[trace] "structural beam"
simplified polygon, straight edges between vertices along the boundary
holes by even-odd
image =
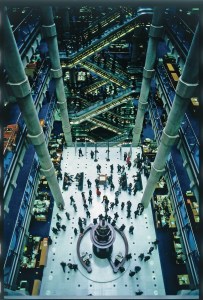
[[[59,107],[61,116],[62,126],[64,134],[65,139],[67,146],[72,146],[71,126],[70,125],[67,107],[67,102],[65,94],[62,73],[58,48],[57,37],[56,27],[54,21],[52,8],[49,6],[42,8],[42,24],[43,22],[42,29],[43,35],[48,45],[50,59],[52,67],[51,72],[52,76],[55,80],[56,84],[56,93],[58,102],[57,103]]]
[[[186,61],[181,77],[180,77],[176,88],[176,92],[171,110],[169,114],[167,122],[162,134],[160,142],[158,149],[145,190],[143,195],[142,202],[145,208],[147,207],[152,197],[157,183],[164,171],[165,165],[172,148],[175,142],[178,137],[178,132],[185,113],[187,109],[190,102],[191,97],[195,96],[196,89],[198,85],[199,71],[199,57],[198,53],[199,45],[199,24],[196,29],[195,33]]]
[[[39,120],[38,116],[31,93],[31,88],[27,76],[26,76],[24,68],[16,43],[9,20],[7,14],[7,10],[5,9],[2,16],[4,39],[3,47],[4,47],[3,55],[4,55],[3,59],[4,65],[8,75],[8,84],[13,93],[16,98],[24,120],[26,124],[28,133],[28,137],[31,141],[35,148],[36,152],[38,156],[41,167],[41,171],[46,178],[53,196],[58,206],[64,206],[64,202],[55,173],[55,170],[50,157],[45,140],[45,137],[41,126]]]
[[[159,40],[163,34],[163,25],[162,27],[163,20],[163,16],[164,8],[155,8],[152,20],[152,23],[150,27],[148,47],[146,57],[144,69],[140,95],[138,104],[138,108],[134,127],[133,132],[132,146],[138,146],[140,139],[141,132],[143,127],[143,122],[146,109],[148,105],[148,99],[150,88],[151,80],[154,75],[155,69],[154,71],[154,66],[156,58],[156,51]]]

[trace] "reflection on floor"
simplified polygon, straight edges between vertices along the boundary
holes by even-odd
[[[119,228],[123,223],[126,225],[125,232],[129,245],[129,251],[132,255],[132,259],[125,263],[125,272],[115,274],[106,259],[98,259],[93,253],[89,233],[83,239],[81,245],[81,252],[87,252],[92,254],[91,263],[92,269],[92,273],[87,273],[80,263],[76,253],[76,245],[79,234],[75,237],[74,228],[79,229],[78,224],[78,217],[86,218],[86,212],[84,209],[81,193],[76,186],[76,181],[74,181],[67,191],[62,191],[65,202],[65,210],[61,212],[54,204],[53,216],[51,223],[51,228],[56,226],[56,213],[58,212],[62,218],[61,223],[67,226],[65,233],[62,229],[57,236],[50,232],[53,242],[49,249],[47,265],[44,270],[40,294],[42,296],[50,295],[73,296],[86,296],[91,294],[93,296],[135,296],[136,291],[141,290],[144,295],[165,295],[165,291],[162,274],[159,255],[157,248],[152,252],[151,257],[147,262],[141,261],[138,257],[142,251],[146,255],[156,237],[152,215],[151,206],[144,210],[143,214],[135,219],[134,212],[137,208],[137,204],[140,202],[143,192],[138,191],[136,196],[129,195],[127,191],[122,191],[119,197],[119,205],[107,213],[113,218],[116,211],[120,215],[116,224]],[[92,204],[88,205],[92,217],[87,219],[87,227],[101,212],[104,216],[104,203],[101,203],[104,194],[108,196],[110,202],[115,200],[115,192],[118,188],[118,179],[121,175],[117,173],[117,164],[125,165],[128,184],[134,180],[132,176],[136,174],[137,168],[132,166],[129,171],[127,167],[119,148],[111,148],[109,156],[111,161],[106,161],[107,155],[106,148],[98,148],[98,163],[90,158],[90,152],[92,148],[82,149],[84,156],[80,157],[74,148],[64,149],[61,167],[63,171],[75,176],[79,172],[84,172],[84,183],[83,190],[87,200],[89,195],[87,184],[88,177],[92,183],[93,200]],[[95,181],[97,174],[96,164],[101,164],[101,174],[105,174],[110,175],[110,165],[114,164],[113,181],[115,187],[115,191],[110,191],[110,186],[105,189],[101,184],[100,188],[101,192],[101,197],[96,197]],[[124,244],[121,238],[117,233],[112,255],[113,260],[119,251],[124,252]],[[132,213],[131,218],[127,218],[126,206],[121,211],[121,201],[127,202],[129,199],[132,203]],[[71,270],[67,267],[64,273],[59,263],[63,261],[69,263],[74,263],[78,264],[78,271]],[[129,277],[129,271],[134,269],[135,266],[141,266],[141,271],[133,277]],[[77,212],[75,212],[73,207],[70,203],[70,197],[72,194],[77,204]],[[142,152],[140,148],[133,150],[131,161],[133,161],[138,152]],[[131,225],[135,225],[134,234],[129,234],[128,230]],[[142,173],[143,190],[146,185],[146,178]],[[66,217],[65,212],[70,212],[70,222]],[[62,189],[62,181],[60,181],[60,186]],[[127,147],[126,152],[131,151]]]

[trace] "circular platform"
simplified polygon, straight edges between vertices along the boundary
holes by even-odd
[[[94,282],[104,283],[109,282],[116,280],[121,277],[128,269],[130,264],[130,261],[126,261],[124,265],[125,271],[125,272],[121,273],[122,272],[114,273],[112,268],[108,260],[109,259],[101,259],[95,256],[93,252],[92,245],[90,237],[90,232],[88,232],[84,237],[81,242],[80,251],[80,253],[84,252],[88,252],[88,254],[92,254],[92,258],[90,259],[92,271],[91,273],[88,273],[81,264],[78,259],[76,252],[75,251],[74,259],[78,264],[78,269],[83,276]],[[125,251],[125,246],[124,242],[122,238],[119,234],[116,234],[116,238],[115,240],[112,255],[112,260],[114,261],[116,255],[120,252],[124,255]],[[114,249],[117,249],[116,252]]]

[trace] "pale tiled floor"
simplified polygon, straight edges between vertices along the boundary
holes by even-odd
[[[77,239],[73,232],[74,228],[78,226],[78,217],[86,217],[81,195],[76,186],[76,182],[74,182],[68,191],[63,191],[65,203],[65,210],[61,213],[55,205],[52,218],[51,227],[56,225],[56,214],[58,211],[62,218],[61,224],[65,224],[67,227],[66,232],[61,231],[57,237],[50,231],[53,242],[49,249],[47,264],[44,270],[40,294],[42,296],[48,295],[73,296],[86,296],[90,294],[94,296],[135,296],[135,291],[142,290],[144,295],[152,296],[161,295],[165,295],[165,291],[159,257],[158,250],[154,250],[151,259],[147,262],[140,262],[138,255],[142,252],[146,253],[156,237],[155,232],[151,208],[150,206],[144,210],[143,214],[135,219],[133,213],[141,199],[143,192],[137,192],[136,196],[130,195],[124,190],[119,196],[119,205],[108,213],[112,216],[117,211],[119,215],[117,226],[126,225],[125,232],[129,245],[129,250],[133,258],[124,265],[126,272],[114,274],[107,260],[98,259],[93,253],[91,259],[93,273],[87,273],[78,260],[76,253],[76,247]],[[115,197],[114,193],[117,189],[118,185],[118,181],[117,164],[124,165],[123,155],[124,151],[128,152],[130,148],[122,148],[122,153],[120,153],[120,148],[110,148],[110,161],[106,162],[106,148],[98,148],[98,162],[94,162],[90,157],[90,152],[92,148],[87,148],[87,154],[85,155],[85,148],[82,148],[84,156],[79,158],[78,155],[78,148],[75,156],[75,148],[64,149],[62,165],[62,172],[67,172],[75,176],[77,172],[84,172],[84,191],[87,199],[89,194],[86,181],[89,178],[92,183],[93,199],[93,204],[88,206],[91,214],[91,218],[87,220],[87,226],[96,217],[101,213],[104,213],[104,204],[101,203],[103,194],[107,195],[110,201],[114,201]],[[97,176],[96,165],[99,163],[102,167],[100,173],[110,175],[110,164],[114,164],[113,181],[116,188],[111,192],[109,186],[105,191],[101,185],[101,197],[97,198],[95,190],[95,179]],[[124,245],[121,238],[117,233],[112,256],[114,257],[119,251],[124,252]],[[89,233],[83,239],[81,245],[81,251],[93,252]],[[126,202],[132,200],[132,214],[131,219],[127,219],[126,207],[121,212],[120,204],[122,201]],[[65,274],[60,265],[61,261],[77,263],[79,271],[75,272],[67,267]],[[130,171],[126,170],[128,183],[133,182],[132,176],[136,174],[137,169],[132,167]],[[140,265],[142,270],[132,278],[129,275],[129,271],[134,269],[135,265]],[[70,204],[70,196],[73,195],[79,211],[75,213],[73,208]],[[132,161],[141,150],[140,148],[134,148],[132,155]],[[128,233],[128,228],[132,223],[135,227],[133,236]],[[65,211],[69,212],[71,216],[71,221],[66,220]],[[143,188],[146,186],[146,178],[142,174]],[[62,188],[62,181],[60,185]]]

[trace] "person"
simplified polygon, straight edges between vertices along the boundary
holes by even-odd
[[[151,246],[148,252],[146,253],[149,254],[151,255],[151,254],[154,249],[155,248]]]
[[[51,245],[52,244],[52,240],[50,236],[48,236],[48,245]]]
[[[137,210],[133,212],[135,213],[134,214],[135,218],[139,215],[139,211]]]
[[[137,257],[140,258],[141,262],[142,261],[144,257],[144,253],[142,253]]]
[[[56,225],[58,231],[60,231],[61,226],[59,222],[57,222]]]
[[[58,232],[57,228],[53,227],[52,230],[54,234],[58,234]]]
[[[84,209],[88,210],[88,205],[87,204],[83,204]]]
[[[110,187],[110,191],[114,190],[115,188],[115,184],[114,186],[113,182],[111,182]]]
[[[67,226],[63,225],[61,227],[63,231],[66,231],[66,227]]]
[[[115,204],[114,202],[110,202],[110,209],[114,210],[113,209]]]
[[[89,190],[89,197],[93,196],[92,195],[92,190]]]
[[[140,289],[139,291],[135,292],[136,295],[142,295],[143,293]]]
[[[94,152],[91,150],[90,155],[92,160],[93,158],[94,160]]]
[[[114,164],[110,165],[110,170],[112,174],[114,169],[113,165]]]
[[[117,212],[113,214],[115,215],[114,216],[115,220],[117,220],[119,216]]]
[[[92,217],[91,216],[90,212],[89,211],[88,209],[86,212],[87,219],[88,218]]]
[[[71,202],[70,200],[70,205],[72,205],[75,201],[72,195],[70,198]]]
[[[78,232],[77,228],[74,228],[74,232],[75,236],[79,233]]]
[[[101,193],[99,189],[100,188],[96,188],[96,193],[98,197],[102,194]]]
[[[78,270],[78,265],[76,264],[72,264],[73,270],[76,271]]]
[[[66,263],[62,261],[60,264],[62,267],[64,273],[65,273]]]
[[[122,266],[121,267],[120,265],[119,270],[122,274],[125,270],[126,269]]]
[[[95,167],[97,168],[97,173],[100,173],[101,171],[101,166],[99,164]]]
[[[157,248],[158,243],[159,245],[159,240],[157,239],[153,242],[151,243],[154,244],[155,247]]]
[[[87,222],[86,218],[82,218],[84,226],[86,226]]]
[[[89,197],[88,200],[89,204],[92,204],[92,197]]]
[[[141,267],[139,266],[135,266],[134,271],[135,269],[136,274],[137,273],[141,270]]]
[[[118,197],[116,197],[115,200],[115,205],[118,206],[119,202]]]
[[[130,218],[131,216],[131,210],[128,209],[127,212],[127,218]]]
[[[125,226],[123,223],[119,229],[120,231],[124,231],[124,230],[126,226]]]
[[[78,218],[78,223],[79,227],[82,227],[83,222],[82,221],[81,217]]]
[[[136,274],[135,271],[131,271],[130,269],[129,276],[132,277]]]
[[[75,203],[74,202],[73,207],[75,211],[76,213],[77,211],[77,207]]]
[[[110,216],[108,216],[107,220],[109,224],[111,221],[112,217]]]
[[[72,263],[68,263],[67,266],[70,268],[68,269],[73,269],[73,264]]]
[[[128,163],[128,170],[130,170],[132,164],[130,160]]]
[[[67,212],[65,212],[65,214],[67,218],[67,220],[70,220],[70,214]]]
[[[121,210],[123,210],[125,205],[125,203],[123,201],[121,204]]]
[[[150,256],[145,256],[144,259],[145,262],[149,260],[150,258]]]
[[[79,157],[83,156],[83,154],[81,148],[79,148]]]
[[[94,218],[93,220],[93,224],[96,225],[97,223],[97,218]]]
[[[111,224],[113,227],[116,225],[116,220],[113,220]]]
[[[134,228],[134,226],[132,224],[129,228],[129,233],[132,234],[133,234]]]
[[[91,188],[91,184],[92,184],[90,180],[89,179],[87,180],[88,188]]]
[[[132,254],[130,253],[126,255],[126,260],[129,261],[127,260],[132,259]]]
[[[124,152],[124,161],[126,161],[127,157],[127,152]]]
[[[60,221],[62,219],[60,215],[57,213],[56,216],[58,221]]]
[[[117,168],[117,172],[120,173],[121,171],[121,167],[118,163]]]

